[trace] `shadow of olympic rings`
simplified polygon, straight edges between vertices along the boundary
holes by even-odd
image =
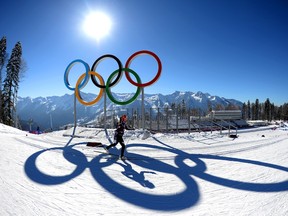
[[[24,167],[25,172],[30,179],[38,183],[48,185],[55,185],[63,183],[68,181],[76,177],[81,174],[88,165],[88,163],[87,159],[85,155],[79,151],[72,148],[72,146],[67,146],[65,147],[58,147],[46,149],[37,152],[30,156],[26,161]],[[44,173],[39,170],[36,164],[36,161],[39,156],[48,151],[63,151],[62,153],[64,158],[68,161],[76,166],[75,170],[70,174],[61,176],[52,176]]]
[[[215,176],[207,172],[207,167],[202,159],[211,159],[225,161],[235,162],[265,167],[282,171],[288,172],[288,168],[282,166],[251,160],[213,155],[201,154],[190,154],[163,143],[164,146],[155,146],[148,144],[129,144],[126,149],[133,149],[138,147],[166,151],[175,154],[174,160],[175,165],[170,165],[159,159],[133,153],[128,153],[128,157],[133,158],[125,163],[132,169],[132,164],[158,172],[172,174],[182,181],[185,186],[183,190],[173,194],[157,194],[145,193],[126,186],[114,180],[105,172],[104,168],[116,163],[119,164],[116,160],[101,160],[104,154],[98,155],[89,162],[83,153],[72,148],[77,145],[83,145],[83,143],[77,143],[69,146],[42,150],[33,154],[26,160],[24,169],[28,177],[32,180],[38,183],[48,185],[54,185],[63,183],[72,179],[81,174],[85,168],[90,168],[91,173],[95,180],[105,189],[116,197],[121,199],[127,202],[144,208],[157,210],[168,211],[179,210],[191,207],[199,201],[200,195],[198,186],[192,176],[196,176],[204,180],[223,186],[247,191],[268,192],[278,192],[288,190],[288,180],[276,183],[252,183],[227,179]],[[63,151],[63,157],[68,161],[77,166],[69,175],[59,176],[51,176],[40,171],[36,164],[36,160],[42,153],[53,150]],[[192,161],[197,165],[192,167],[187,165],[184,161],[188,159]]]

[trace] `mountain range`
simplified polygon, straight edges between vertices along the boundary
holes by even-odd
[[[56,130],[63,126],[74,122],[74,95],[66,94],[62,96],[39,97],[35,98],[27,97],[19,97],[17,104],[17,115],[20,120],[21,126],[23,130],[34,130],[39,126],[43,130],[51,129]],[[155,108],[155,112],[159,108],[171,107],[173,103],[176,105],[185,103],[186,108],[197,109],[207,113],[209,107],[214,108],[220,105],[221,107],[225,108],[231,105],[242,108],[242,102],[234,99],[227,99],[223,97],[215,96],[211,96],[210,94],[199,91],[195,93],[188,91],[184,92],[177,91],[169,95],[157,94],[144,94],[144,100],[145,112],[151,108]],[[85,106],[76,101],[76,108],[77,122],[83,124],[90,122],[96,119],[97,116],[103,115],[104,111],[104,100],[103,96],[99,102],[91,106]],[[142,98],[140,95],[133,103],[121,106],[113,103],[107,98],[106,111],[113,111],[116,115],[124,110],[130,109],[137,110],[141,110]],[[112,95],[120,101],[124,101],[132,97],[133,93],[119,94],[114,94]],[[81,93],[82,97],[87,101],[93,100],[97,95],[89,93]]]

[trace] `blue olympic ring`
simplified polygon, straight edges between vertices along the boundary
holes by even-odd
[[[78,63],[82,63],[84,65],[85,69],[85,71],[86,75],[84,79],[79,86],[79,90],[85,87],[89,80],[89,74],[88,74],[90,70],[90,68],[88,64],[82,60],[81,59],[77,59],[77,60],[72,61],[67,67],[64,74],[64,82],[66,86],[69,90],[75,91],[75,87],[71,87],[71,86],[68,80],[68,76],[72,67],[76,64]]]

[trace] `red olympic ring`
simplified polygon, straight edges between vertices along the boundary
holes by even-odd
[[[156,75],[151,81],[144,83],[140,83],[134,82],[130,76],[129,72],[127,71],[125,71],[125,75],[128,81],[135,86],[140,87],[146,87],[150,85],[151,85],[158,80],[161,74],[162,70],[162,65],[160,60],[158,56],[154,53],[150,51],[146,50],[142,50],[142,51],[135,52],[134,54],[129,57],[125,65],[125,68],[129,68],[130,65],[133,59],[137,57],[137,56],[142,54],[146,54],[150,55],[155,58],[158,64],[158,70]]]

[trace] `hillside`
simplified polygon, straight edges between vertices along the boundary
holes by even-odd
[[[21,120],[22,128],[28,130],[29,128],[28,122],[31,118],[33,121],[32,129],[35,130],[38,125],[43,131],[50,128],[57,129],[64,125],[73,123],[74,119],[73,117],[74,109],[74,95],[67,95],[61,96],[41,97],[33,98],[27,97],[18,99],[17,108],[17,114]],[[165,95],[159,94],[145,94],[144,100],[145,109],[149,112],[150,108],[158,108],[171,107],[172,103],[181,104],[184,100],[186,108],[201,110],[203,112],[207,112],[209,105],[213,108],[220,105],[223,107],[227,107],[229,105],[242,106],[242,102],[232,99],[228,99],[217,96],[212,96],[208,93],[196,92],[198,93],[188,92],[181,92],[177,91],[172,94]],[[104,99],[102,98],[98,103],[92,106],[84,106],[77,101],[77,119],[79,123],[86,123],[93,120],[98,116],[103,115]],[[114,104],[109,100],[107,98],[107,111],[112,110],[117,115],[118,112],[129,109],[140,110],[141,108],[141,95],[139,98],[129,105],[121,106]],[[132,94],[115,94],[116,98],[121,101],[131,97]],[[94,100],[95,96],[94,94],[83,94],[83,98],[88,101]]]

